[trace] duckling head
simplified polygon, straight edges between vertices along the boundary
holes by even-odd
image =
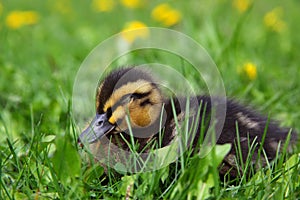
[[[155,82],[148,72],[142,69],[135,67],[130,68],[124,68],[116,70],[110,73],[99,85],[96,96],[96,115],[88,127],[84,130],[80,136],[80,140],[84,142],[93,143],[108,134],[116,134],[132,130],[133,134],[138,134],[138,137],[145,138],[149,137],[149,134],[153,134],[158,130],[160,117],[163,103],[163,98],[160,90]]]

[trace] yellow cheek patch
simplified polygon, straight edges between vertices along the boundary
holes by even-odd
[[[131,104],[130,109],[129,107],[130,113],[130,117],[132,124],[133,127],[144,127],[149,125],[153,122],[152,121],[150,114],[150,108],[149,106],[143,107],[138,107],[139,103],[135,103],[137,104]]]
[[[108,121],[112,124],[114,124],[118,121],[117,120],[124,118],[125,114],[125,113],[124,109],[120,106],[118,107],[113,111],[112,115],[109,119]]]
[[[133,113],[132,115],[131,113],[131,118],[133,123],[140,127],[144,127],[150,125],[151,123],[151,119],[148,112],[147,111],[143,111],[139,113],[137,113],[137,115]]]

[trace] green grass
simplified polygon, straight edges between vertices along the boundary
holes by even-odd
[[[84,59],[93,48],[108,37],[121,31],[127,22],[137,20],[149,26],[164,26],[151,18],[151,11],[160,1],[146,1],[146,7],[131,10],[118,3],[112,12],[102,13],[93,10],[91,1],[73,1],[63,0],[64,10],[59,5],[60,0],[50,1],[33,0],[27,1],[0,1],[0,159],[0,199],[96,199],[100,198],[111,199],[125,198],[138,199],[265,199],[297,199],[300,195],[300,171],[299,147],[289,154],[278,155],[277,161],[260,170],[251,178],[243,176],[236,181],[222,180],[215,175],[225,147],[216,146],[207,157],[191,156],[181,157],[179,161],[156,171],[133,174],[119,174],[109,169],[106,175],[103,168],[95,163],[90,164],[87,160],[92,160],[88,154],[86,159],[79,152],[76,139],[79,133],[71,113],[72,88],[77,71]],[[254,1],[252,6],[245,13],[239,13],[229,0],[203,1],[192,0],[188,3],[183,1],[168,1],[172,7],[183,13],[181,22],[169,28],[185,33],[203,45],[216,63],[224,81],[227,95],[251,105],[272,118],[280,121],[282,125],[300,130],[300,83],[299,56],[300,52],[299,1]],[[134,52],[124,65],[139,64],[154,62],[168,64],[179,70],[195,85],[202,83],[199,77],[195,76],[189,64],[177,56],[165,52],[142,50]],[[34,10],[40,15],[37,24],[24,26],[15,30],[6,27],[6,17],[14,10]],[[281,32],[273,31],[264,24],[264,15],[278,6],[283,10],[279,17],[285,24],[285,29]],[[247,62],[254,63],[257,67],[257,78],[251,81],[240,68]],[[240,165],[247,168],[247,162]]]

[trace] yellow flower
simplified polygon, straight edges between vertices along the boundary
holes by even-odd
[[[243,12],[247,11],[251,4],[251,1],[249,0],[233,0],[232,3],[235,8],[241,13],[245,13]]]
[[[146,38],[148,36],[149,32],[146,25],[143,23],[139,21],[134,21],[127,23],[125,27],[122,32],[122,36],[128,43],[132,43],[138,38]],[[145,29],[140,29],[140,28],[144,28]]]
[[[273,31],[277,32],[281,32],[285,30],[286,26],[286,24],[281,18],[283,14],[283,9],[281,7],[277,7],[265,14],[264,18],[264,22],[265,26]]]
[[[243,66],[242,71],[243,69],[243,71],[250,80],[252,80],[256,79],[257,75],[257,67],[254,63],[250,62],[246,62]]]
[[[113,10],[115,6],[115,1],[113,0],[93,0],[92,5],[92,6],[96,11],[101,12],[108,12]]]
[[[6,18],[6,24],[9,28],[13,29],[17,29],[23,26],[28,25],[36,24],[38,22],[39,18],[39,16],[37,12],[33,11],[11,11]]]
[[[128,8],[133,9],[140,7],[142,4],[140,0],[121,0],[121,4]]]
[[[151,14],[153,19],[163,24],[163,25],[168,27],[177,24],[181,19],[181,14],[178,10],[174,9],[168,4],[164,3],[165,4],[160,4],[153,9]]]

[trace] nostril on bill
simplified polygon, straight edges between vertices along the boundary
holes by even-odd
[[[97,123],[98,127],[99,126],[103,125],[104,121],[103,120],[99,120]]]

